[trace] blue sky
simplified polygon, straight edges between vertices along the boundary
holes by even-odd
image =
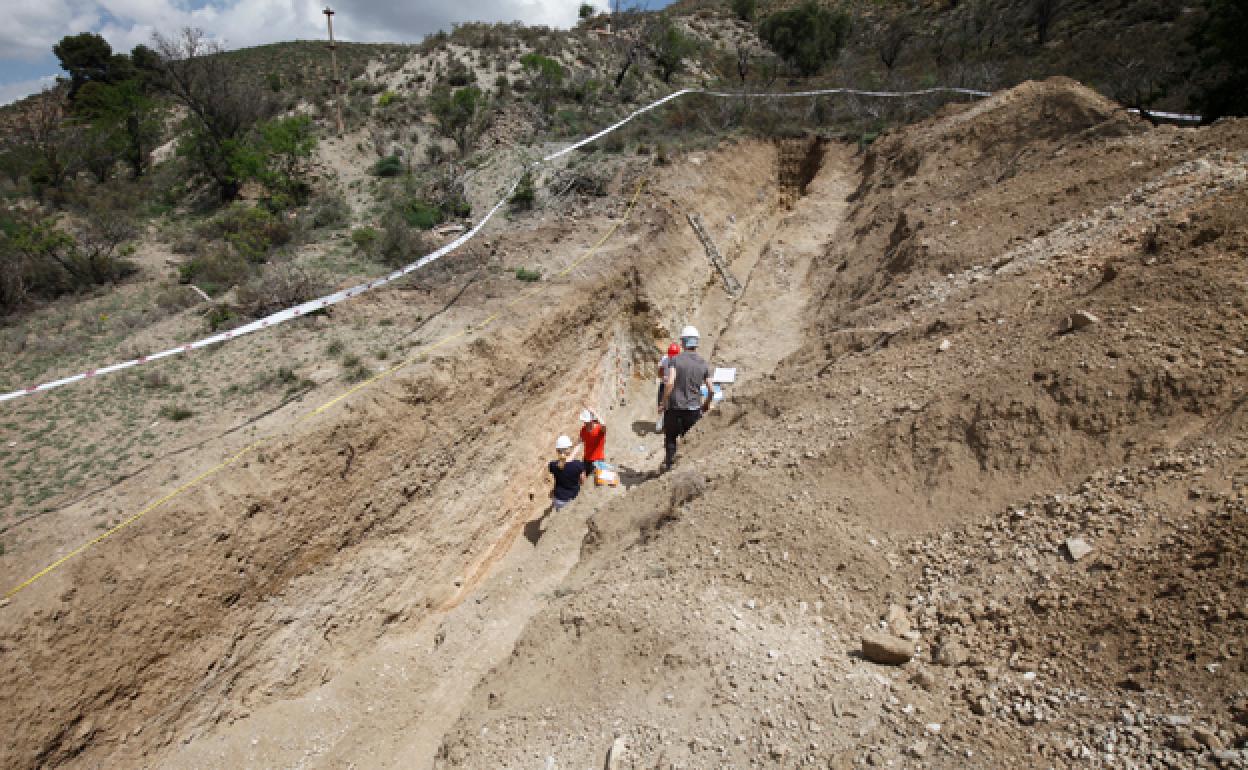
[[[149,43],[154,30],[170,34],[186,26],[201,28],[231,49],[284,40],[321,38],[325,35],[322,0],[15,0],[16,6],[6,10],[7,20],[0,28],[0,105],[40,90],[62,71],[50,48],[64,36],[90,30],[104,36],[117,51],[129,51],[138,43]],[[448,29],[454,21],[511,21],[567,27],[575,22],[581,0],[336,0],[335,33],[342,40],[366,41],[414,42],[439,29]],[[652,9],[667,5],[672,0],[654,0],[647,5]],[[609,0],[589,0],[595,7],[606,8]]]

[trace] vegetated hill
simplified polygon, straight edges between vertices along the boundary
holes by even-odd
[[[956,85],[992,90],[1055,75],[1069,76],[1128,106],[1185,111],[1195,90],[1206,83],[1191,38],[1205,17],[1207,3],[1178,0],[1112,0],[1105,2],[1082,0],[986,0],[946,1],[886,0],[874,2],[821,3],[848,12],[854,22],[843,53],[830,71],[841,84],[862,87],[923,87],[933,85]],[[683,0],[670,6],[671,11],[703,19],[732,17],[734,4],[717,0]],[[753,18],[801,4],[796,1],[758,0]]]

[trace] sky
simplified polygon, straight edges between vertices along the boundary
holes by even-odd
[[[6,20],[0,27],[0,104],[6,104],[50,85],[61,71],[51,49],[62,37],[90,30],[103,36],[116,51],[128,52],[139,43],[150,44],[153,31],[171,34],[186,26],[200,28],[230,49],[294,39],[323,39],[325,35],[324,0],[5,0]],[[520,21],[527,24],[568,27],[575,23],[581,0],[337,0],[333,1],[335,36],[340,40],[366,42],[419,42],[424,36],[440,29],[449,30],[452,23],[471,21]],[[588,0],[594,6],[605,9],[609,0]],[[666,0],[648,3],[652,9],[668,4]]]

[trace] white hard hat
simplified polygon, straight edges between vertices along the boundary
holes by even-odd
[[[556,439],[555,448],[558,450],[570,449],[573,445],[571,439],[565,435],[561,435]]]
[[[682,330],[679,336],[683,339],[689,337],[697,338],[701,336],[695,326],[687,325]]]
[[[596,418],[594,414],[591,410],[587,409],[583,409],[580,415],[580,421],[585,422],[590,422],[595,420]]]

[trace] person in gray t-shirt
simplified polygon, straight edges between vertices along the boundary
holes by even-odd
[[[709,365],[697,352],[700,339],[697,329],[687,325],[682,331],[681,336],[684,351],[672,358],[667,368],[667,375],[659,405],[665,437],[665,459],[663,465],[664,470],[670,469],[675,461],[678,440],[690,429],[711,406],[713,394]],[[707,395],[703,398],[701,391],[704,384]]]

